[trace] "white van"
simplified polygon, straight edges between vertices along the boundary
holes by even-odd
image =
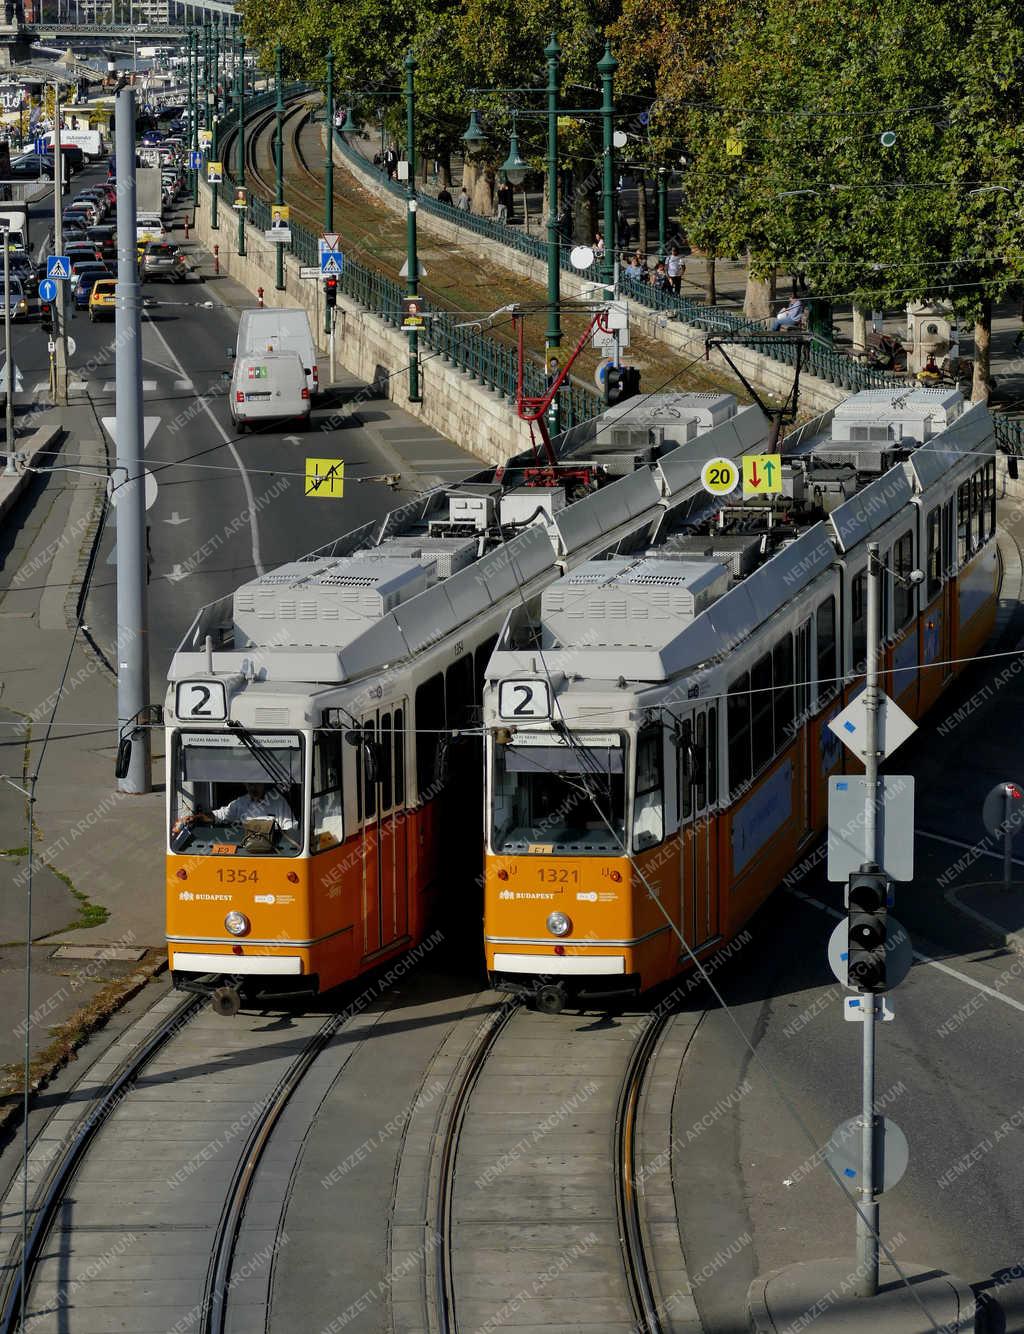
[[[289,350],[299,354],[305,371],[307,387],[311,398],[319,392],[319,378],[316,347],[306,311],[298,308],[262,308],[243,311],[240,318],[236,351],[239,356]]]
[[[310,395],[301,358],[295,350],[251,355],[239,355],[236,359],[231,383],[229,404],[233,422],[242,432],[254,424],[285,419],[298,419],[301,427],[308,426],[310,415]]]

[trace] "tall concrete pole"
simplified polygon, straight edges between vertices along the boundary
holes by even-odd
[[[602,94],[601,112],[603,133],[603,211],[604,251],[601,261],[601,279],[609,296],[614,285],[615,265],[615,171],[613,82],[618,63],[612,53],[610,41],[606,41],[604,53],[597,66],[601,82]]]
[[[406,75],[406,157],[408,166],[407,197],[407,292],[410,297],[418,297],[419,267],[417,248],[417,205],[415,180],[416,170],[415,127],[415,74],[417,63],[410,49],[404,64]],[[422,402],[419,383],[418,334],[413,328],[408,334],[409,350],[409,379],[408,402]]]
[[[67,322],[66,283],[62,280],[58,280],[57,300],[54,304],[55,317],[53,335],[55,343],[54,366],[55,381],[54,386],[54,402],[65,406],[68,402],[68,377],[66,327]],[[60,86],[59,81],[55,85],[54,144],[54,253],[58,255],[63,253],[62,213],[63,209],[63,155],[61,143],[61,121]],[[130,152],[134,165],[134,140]]]
[[[136,249],[135,94],[124,88],[116,98],[115,122],[118,194],[117,211],[118,269],[115,316],[116,379],[115,420],[116,465],[113,474],[116,521],[117,573],[117,702],[119,730],[129,728],[149,703],[149,666],[147,608],[147,559],[145,533],[141,319],[141,298]],[[127,776],[118,780],[120,791],[143,794],[151,790],[151,749],[148,729],[143,728],[135,737]]]
[[[282,47],[280,43],[275,45],[276,127],[274,146],[275,150],[275,202],[279,205],[284,205],[283,162],[283,123],[284,113],[282,71]],[[284,248],[281,243],[274,244],[276,267],[276,290],[280,291],[285,290],[284,269]]]
[[[245,168],[245,45],[244,36],[239,38],[239,80],[237,92],[238,106],[237,159],[236,176],[238,185],[244,189],[246,183]],[[240,257],[246,256],[245,223],[247,210],[243,208],[238,210],[237,233],[237,252]]]
[[[14,375],[14,358],[12,342],[12,323],[10,305],[10,257],[9,232],[5,229],[0,234],[3,246],[4,324],[5,342],[5,440],[7,459],[5,467],[5,475],[10,475],[16,472],[15,456],[16,450],[13,398],[15,384]]]

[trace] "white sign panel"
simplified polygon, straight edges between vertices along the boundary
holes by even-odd
[[[547,718],[551,717],[551,700],[549,683],[545,680],[507,680],[499,683],[499,715],[505,719],[526,719]]]
[[[878,693],[878,748],[880,761],[886,759],[917,730],[917,724],[895,703],[881,689]],[[865,689],[845,709],[829,722],[827,727],[862,761],[866,758],[865,745],[867,713],[864,705]]]
[[[827,877],[831,882],[842,883],[863,864],[872,860],[865,852],[866,779],[864,775],[844,775],[829,777]],[[914,878],[914,777],[907,775],[880,775],[876,815],[876,843],[879,863],[894,880],[909,881]]]
[[[175,710],[178,720],[209,721],[222,721],[227,719],[226,691],[224,683],[220,681],[185,681],[177,684]]]

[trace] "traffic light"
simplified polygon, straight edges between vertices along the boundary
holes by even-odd
[[[847,946],[848,950],[847,971],[849,984],[863,992],[875,993],[885,991],[888,985],[886,952],[889,879],[886,873],[875,867],[851,874],[847,890]]]
[[[609,407],[637,395],[640,391],[640,370],[635,367],[609,365],[605,371],[604,383],[605,402]]]
[[[324,281],[324,291],[326,304],[328,308],[334,308],[337,304],[337,293],[338,281],[337,277],[327,277]]]
[[[48,333],[52,333],[54,328],[53,317],[53,308],[50,303],[40,301],[40,326],[43,331]]]

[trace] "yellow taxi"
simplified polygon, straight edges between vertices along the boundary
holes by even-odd
[[[116,280],[110,279],[101,279],[95,283],[90,294],[89,303],[89,315],[90,321],[95,322],[99,319],[114,318],[115,310]]]

